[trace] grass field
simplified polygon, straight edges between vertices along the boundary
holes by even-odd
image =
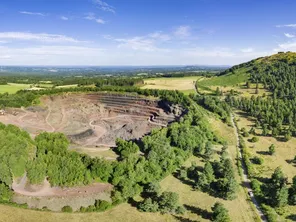
[[[79,84],[75,84],[71,85],[68,85],[56,86],[56,88],[66,88],[77,87],[78,85]]]
[[[199,80],[202,77],[198,76],[190,76],[190,77],[170,78],[152,78],[144,80],[144,84],[146,84],[142,87],[140,88],[145,89],[159,89],[174,90],[178,90],[182,91],[186,94],[194,93],[195,91],[195,89],[194,82]]]
[[[118,156],[112,149],[108,149],[108,150],[104,148],[103,149],[97,148],[87,148],[76,146],[72,146],[70,149],[77,152],[82,153],[89,155],[89,156],[94,158],[95,157],[99,157],[108,159],[113,160],[113,159],[115,160]]]
[[[20,90],[21,90],[25,89],[30,88],[30,84],[19,84],[13,83],[9,83],[6,85],[0,85],[0,93],[6,93],[13,94]]]
[[[238,72],[234,74],[229,74],[221,76],[216,77],[206,78],[202,79],[202,81],[199,81],[199,85],[206,87],[213,86],[234,86],[244,83],[248,80],[248,76],[246,73],[247,70],[245,69],[240,69],[240,72]]]
[[[259,142],[253,143],[248,142],[248,139],[252,137],[244,138],[246,143],[248,152],[251,154],[251,158],[256,156],[260,157],[264,159],[263,165],[257,165],[253,164],[256,176],[260,178],[270,178],[275,169],[280,166],[287,177],[288,175],[289,182],[292,182],[292,177],[296,175],[296,165],[290,162],[296,154],[296,138],[292,138],[289,142],[283,142],[279,141],[272,137],[259,136]],[[241,112],[237,112],[235,116],[239,119],[238,126],[240,129],[244,127],[248,130],[254,125],[254,121],[250,118],[246,118]],[[296,212],[296,206],[288,206],[284,208],[284,213],[283,218],[291,214]],[[272,156],[267,153],[268,149],[271,144],[275,144],[276,150],[275,155]],[[262,131],[256,130],[257,133],[261,133]]]

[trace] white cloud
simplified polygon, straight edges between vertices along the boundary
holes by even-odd
[[[186,56],[195,57],[232,57],[236,55],[231,51],[231,50],[227,48],[217,47],[212,49],[208,49],[198,47],[194,48],[184,49],[182,53]]]
[[[84,41],[80,41],[71,37],[70,37],[63,35],[54,34],[40,33],[19,32],[18,32],[0,32],[0,39],[9,40],[30,41],[34,41],[49,42],[54,42],[58,43],[62,42],[77,43],[86,42]]]
[[[65,21],[69,20],[69,18],[65,16],[62,16],[59,18]]]
[[[279,49],[275,49],[275,51],[286,50],[296,51],[296,42],[286,42],[288,43],[283,43],[278,45],[279,47]]]
[[[155,32],[148,35],[148,36],[154,39],[157,39],[163,41],[168,41],[172,38],[170,36],[166,34],[162,34],[162,32]]]
[[[173,49],[167,50],[156,47],[153,43],[139,37],[135,37],[130,39],[112,39],[123,46],[119,47],[112,47],[105,49],[95,47],[91,47],[64,45],[55,45],[51,46],[47,45],[22,47],[17,48],[13,47],[0,46],[0,58],[2,58],[1,64],[4,65],[98,65],[96,66],[105,65],[188,65],[192,64],[209,65],[221,65],[226,64],[230,65],[248,61],[254,58],[271,54],[267,52],[237,53],[228,48],[217,47],[211,48],[204,48],[202,47]]]
[[[84,17],[84,19],[97,22],[99,24],[104,24],[107,22],[105,20],[98,18],[97,19],[94,13],[88,13],[86,17]]]
[[[296,28],[296,24],[287,24],[285,25],[278,25],[275,27],[280,28],[285,27]]]
[[[104,11],[115,13],[115,7],[112,6],[105,2],[101,0],[93,0],[93,1],[98,7],[100,9]]]
[[[101,19],[95,19],[96,22],[100,24],[105,24],[107,22],[105,20]]]
[[[254,51],[254,49],[249,47],[250,48],[245,48],[240,50],[241,52],[246,53],[250,53]]]
[[[149,52],[157,51],[158,49],[154,44],[153,40],[144,38],[145,37],[132,37],[134,38],[118,39],[114,39],[115,41],[120,43],[118,46],[118,48],[129,48],[135,50],[139,50]]]
[[[162,48],[158,46],[158,45],[168,41],[172,38],[168,34],[164,34],[160,31],[157,32],[153,32],[144,36],[138,36],[126,38],[115,38],[109,35],[103,35],[103,38],[110,40],[112,40],[120,44],[117,45],[118,49],[119,48],[131,49],[137,51],[153,52],[158,51],[168,51],[168,49]]]
[[[182,38],[189,37],[191,34],[191,27],[189,26],[179,26],[175,31],[175,33],[174,31],[175,36]]]
[[[58,45],[48,46],[38,46],[22,48],[18,48],[2,47],[0,51],[0,59],[5,59],[5,65],[41,65],[84,65],[82,64],[90,65],[94,63],[97,59],[104,58],[104,49],[99,48],[76,46],[72,46]]]
[[[48,16],[46,14],[38,12],[31,12],[25,11],[21,11],[18,13],[29,15],[45,16]]]
[[[294,38],[295,36],[295,35],[287,33],[284,33],[285,36],[289,38]]]
[[[12,57],[9,55],[0,55],[0,60],[3,59],[10,59]]]

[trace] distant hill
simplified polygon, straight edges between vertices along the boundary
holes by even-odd
[[[294,52],[289,52],[283,53],[285,52],[280,52],[278,53],[270,56],[262,57],[252,60],[248,62],[237,65],[234,66],[220,73],[219,76],[236,74],[237,73],[243,74],[248,74],[254,70],[254,71],[266,68],[267,67],[274,67],[278,66],[279,63],[283,63],[288,65],[291,66],[296,66],[296,53]]]

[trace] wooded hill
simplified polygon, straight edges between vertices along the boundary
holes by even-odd
[[[261,84],[264,89],[272,93],[271,97],[263,96],[252,96],[251,98],[237,97],[230,95],[227,96],[226,100],[230,105],[246,112],[258,119],[257,127],[262,127],[264,135],[271,135],[275,136],[284,135],[287,141],[291,136],[296,136],[296,53],[291,52],[287,52],[253,60],[252,61],[235,66],[220,75],[236,75],[238,72],[240,76],[244,71],[244,75],[248,75],[248,80],[244,85],[248,88],[251,83],[255,83],[257,89]]]

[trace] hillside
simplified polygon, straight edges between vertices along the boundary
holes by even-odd
[[[280,52],[270,56],[262,57],[252,60],[251,61],[234,66],[220,73],[218,77],[211,78],[209,79],[205,79],[199,83],[202,87],[215,86],[233,86],[240,85],[246,83],[246,81],[251,80],[255,83],[256,82],[262,82],[258,78],[258,74],[262,74],[262,73],[270,71],[274,71],[280,68],[280,67],[287,66],[291,67],[296,66],[296,52],[288,52],[284,53]]]

